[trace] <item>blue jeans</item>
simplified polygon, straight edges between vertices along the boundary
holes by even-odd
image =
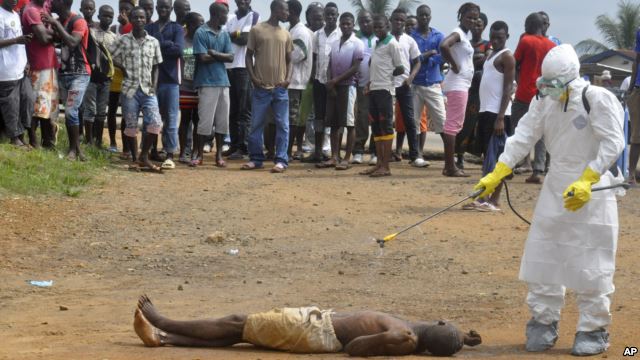
[[[138,117],[141,110],[143,113],[143,129],[146,133],[157,134],[161,132],[163,124],[162,123],[156,96],[144,94],[140,88],[139,88],[133,97],[129,97],[123,94],[121,97],[121,105],[123,116],[126,126],[124,133],[127,136],[136,138],[138,126]]]
[[[67,126],[80,126],[79,109],[82,104],[85,92],[90,82],[90,76],[82,74],[83,75],[61,75],[59,78],[59,87],[61,102],[65,104],[65,122]]]
[[[257,166],[261,166],[265,158],[263,150],[263,136],[264,128],[268,121],[267,111],[270,107],[274,117],[276,128],[276,142],[274,162],[288,165],[288,156],[287,156],[289,132],[289,109],[288,90],[284,88],[265,89],[261,88],[254,88],[252,96],[252,100],[251,125],[248,140],[248,147],[250,158]]]
[[[175,84],[158,84],[157,96],[161,118],[162,118],[163,126],[162,140],[163,148],[167,153],[175,153],[178,149],[178,125],[179,103],[179,85]]]

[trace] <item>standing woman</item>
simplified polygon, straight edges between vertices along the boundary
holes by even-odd
[[[443,84],[443,90],[447,98],[443,141],[444,139],[445,164],[443,175],[451,177],[468,177],[463,170],[457,168],[454,160],[455,144],[456,136],[462,129],[468,97],[474,71],[473,62],[473,47],[470,42],[470,31],[477,24],[480,14],[480,6],[469,2],[462,5],[458,12],[459,26],[454,29],[452,33],[443,40],[440,46],[442,56],[450,65],[450,71],[446,74]]]
[[[191,153],[193,159],[201,158],[203,154],[196,154],[197,144],[198,139],[197,135],[198,113],[198,94],[193,81],[196,68],[196,58],[193,52],[193,38],[197,29],[204,24],[204,20],[203,16],[195,12],[188,12],[184,19],[186,24],[185,41],[185,45],[183,49],[183,56],[181,61],[183,78],[180,87],[179,105],[181,113],[179,131],[179,141],[180,147],[179,162],[184,163],[190,163],[187,153]],[[188,133],[192,127],[193,131],[193,151],[188,148]]]
[[[463,158],[465,152],[477,153],[483,150],[476,146],[471,146],[475,141],[475,131],[479,116],[480,99],[479,95],[479,91],[485,60],[491,56],[492,50],[490,41],[482,37],[484,31],[488,23],[487,15],[481,12],[477,23],[471,30],[472,37],[470,41],[474,51],[473,56],[474,73],[469,91],[469,96],[466,109],[463,127],[459,134],[456,137],[456,145],[455,150],[457,158],[456,165],[459,169],[464,169],[464,163]]]

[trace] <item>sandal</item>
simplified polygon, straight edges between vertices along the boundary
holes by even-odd
[[[378,169],[374,167],[375,168],[370,168],[366,170],[359,172],[359,175],[369,176],[370,175],[378,170]]]
[[[470,177],[470,175],[466,174],[463,170],[456,168],[452,170],[448,170],[444,169],[443,171],[443,175],[447,177]]]
[[[217,159],[219,160],[216,160],[215,166],[221,168],[225,168],[227,166],[226,162],[222,159]]]
[[[131,153],[129,152],[122,152],[119,157],[122,160],[127,160],[125,161],[131,160]]]
[[[175,169],[176,166],[172,159],[167,159],[162,163],[161,168],[164,169],[168,170]]]
[[[138,163],[138,167],[139,171],[143,171],[156,173],[161,174],[163,173],[163,169],[159,166],[152,164],[150,165],[152,166],[147,166],[146,164],[142,163]]]
[[[350,162],[346,160],[342,160],[340,163],[335,166],[335,169],[338,170],[347,170],[351,168]]]
[[[282,163],[278,163],[269,171],[272,173],[283,173],[285,170],[286,172],[286,166]]]
[[[463,210],[476,210],[484,203],[482,203],[478,201],[473,201],[473,202],[465,204],[460,208]]]
[[[241,170],[251,170],[260,169],[264,166],[260,165],[257,165],[254,161],[250,161],[242,165]]]
[[[484,202],[475,208],[476,211],[485,212],[498,212],[502,210],[489,202]]]
[[[391,176],[391,172],[390,171],[382,170],[379,169],[379,170],[373,172],[368,176],[373,178],[382,177]]]
[[[335,161],[332,160],[328,160],[330,161],[324,162],[318,163],[314,166],[317,168],[335,168],[337,165]]]
[[[196,159],[192,159],[189,164],[190,167],[196,167],[202,165],[202,159],[198,158],[194,158]]]
[[[397,162],[401,162],[403,158],[402,159],[402,155],[398,154],[397,152],[393,152],[392,155],[392,161]]]
[[[541,178],[538,174],[534,172],[532,175],[525,179],[525,182],[529,184],[540,184],[542,183],[542,179]]]

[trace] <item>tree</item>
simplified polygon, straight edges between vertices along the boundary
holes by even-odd
[[[636,31],[640,26],[640,3],[633,3],[629,0],[620,0],[617,5],[618,9],[615,18],[613,18],[606,14],[599,15],[596,19],[595,24],[605,41],[605,43],[592,39],[587,39],[579,42],[576,46],[577,52],[581,55],[593,55],[611,49],[633,49],[635,46],[635,35]]]
[[[403,8],[411,10],[420,3],[420,0],[399,0],[396,7],[391,4],[396,2],[392,0],[350,0],[352,6],[356,9],[356,13],[357,13],[363,10],[367,10],[374,14],[384,14],[389,16],[392,10],[396,8]]]

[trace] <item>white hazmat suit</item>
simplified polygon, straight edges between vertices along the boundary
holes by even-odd
[[[563,192],[589,167],[601,176],[596,186],[606,186],[614,183],[614,177],[608,170],[620,155],[625,145],[623,126],[624,113],[620,103],[612,93],[600,87],[589,86],[586,94],[591,111],[587,113],[582,98],[583,88],[589,84],[579,76],[579,61],[571,45],[561,45],[549,51],[542,64],[542,78],[572,80],[568,85],[568,101],[547,96],[532,101],[528,112],[519,122],[514,135],[508,138],[504,151],[499,160],[512,169],[526,156],[538,140],[544,137],[547,149],[551,156],[551,164],[536,206],[531,227],[526,241],[519,277],[530,285],[527,300],[534,321],[546,325],[558,322],[564,301],[565,287],[575,290],[580,314],[576,331],[606,330],[610,322],[610,296],[614,291],[613,281],[618,233],[618,217],[615,190],[608,190],[592,193],[592,198],[579,211],[571,212],[564,208]]]

